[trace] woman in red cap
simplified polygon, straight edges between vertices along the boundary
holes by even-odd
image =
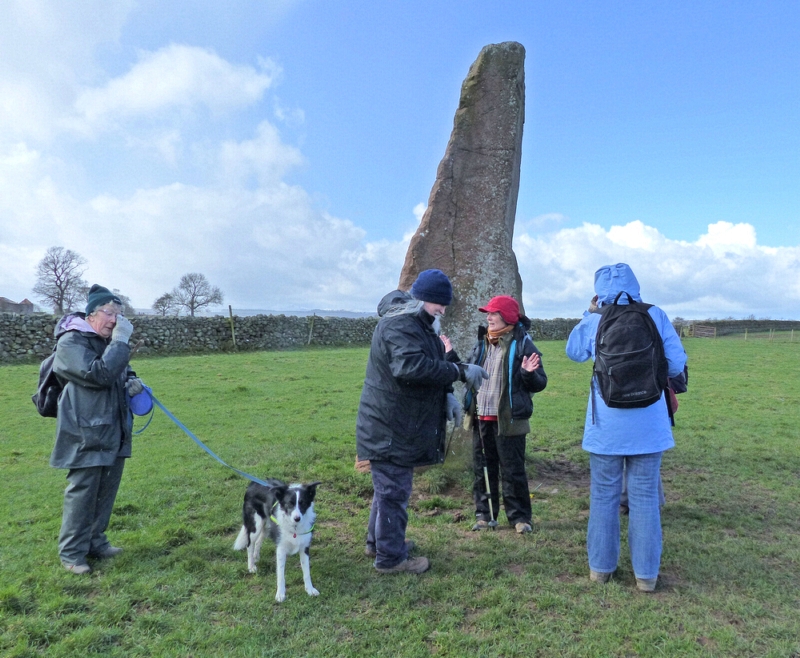
[[[478,339],[469,362],[482,366],[490,375],[477,392],[467,389],[465,405],[473,424],[473,460],[474,474],[473,493],[476,509],[476,522],[472,530],[480,530],[496,525],[496,515],[499,508],[498,479],[501,471],[503,499],[507,519],[520,535],[531,531],[531,504],[525,464],[526,435],[530,430],[529,420],[533,412],[532,394],[544,390],[547,384],[547,376],[542,366],[541,355],[528,334],[530,320],[520,313],[518,301],[509,296],[495,296],[479,311],[487,313],[488,330],[480,326]],[[485,489],[488,475],[490,493]]]

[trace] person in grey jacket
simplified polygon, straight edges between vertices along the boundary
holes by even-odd
[[[374,566],[381,573],[411,572],[422,573],[430,567],[429,560],[424,557],[408,558],[410,542],[406,543],[407,506],[411,491],[414,467],[442,463],[445,455],[445,430],[447,421],[460,422],[460,406],[453,393],[452,384],[459,379],[478,389],[486,374],[480,366],[453,363],[446,360],[443,345],[434,327],[452,300],[452,286],[446,275],[438,269],[421,271],[409,294],[397,290],[386,295],[379,306],[380,319],[373,334],[356,424],[357,456],[362,462],[369,459],[374,491],[374,495],[368,528],[366,554],[375,558]]]
[[[51,467],[68,469],[61,528],[59,536],[59,554],[63,567],[76,575],[92,572],[86,558],[108,558],[119,554],[123,549],[111,545],[105,534],[121,479],[126,457],[131,457],[131,435],[132,419],[128,406],[128,396],[141,392],[143,385],[129,366],[130,352],[128,341],[133,331],[133,325],[122,314],[122,301],[105,287],[93,285],[89,292],[85,313],[68,314],[59,321],[55,330],[57,345],[53,370],[64,387],[59,399],[55,443],[50,460]]]

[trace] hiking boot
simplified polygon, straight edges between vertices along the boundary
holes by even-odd
[[[366,545],[364,552],[365,556],[369,557],[374,559],[377,555],[375,548],[370,545]],[[411,553],[416,548],[415,541],[406,538],[405,542],[407,553]]]
[[[629,506],[626,504],[620,504],[619,509],[619,514],[623,516],[625,516],[629,515]]]
[[[655,589],[657,581],[657,578],[647,579],[641,579],[637,577],[636,579],[637,589],[643,592],[653,592]]]
[[[95,552],[90,552],[87,557],[98,559],[104,559],[114,557],[118,555],[123,552],[122,548],[110,545],[101,551]]]
[[[532,528],[530,524],[525,522],[519,522],[515,524],[515,529],[518,534],[524,534],[532,532]]]
[[[430,568],[430,561],[425,557],[408,558],[393,567],[387,568],[382,568],[376,567],[376,570],[380,573],[388,574],[405,572],[409,573],[420,574],[426,571]]]
[[[478,531],[487,529],[490,527],[487,521],[480,518],[472,527],[472,531]]]
[[[590,581],[604,584],[610,581],[610,580],[614,572],[598,572],[590,569]]]
[[[83,574],[88,574],[92,572],[91,567],[87,564],[72,564],[62,561],[62,566],[68,571],[74,574],[82,575]]]

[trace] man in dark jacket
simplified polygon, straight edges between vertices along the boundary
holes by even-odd
[[[122,301],[106,288],[95,284],[89,291],[86,312],[65,315],[56,326],[57,347],[53,370],[64,386],[59,400],[55,443],[50,462],[52,467],[68,469],[61,530],[59,537],[59,553],[63,567],[74,574],[91,573],[86,557],[105,558],[119,554],[122,550],[110,544],[105,534],[121,479],[125,459],[131,455],[131,419],[127,397],[142,392],[142,383],[129,367],[130,349],[128,342],[133,330],[132,324],[122,315]]]
[[[547,377],[541,362],[541,355],[528,334],[530,320],[520,313],[519,304],[513,297],[503,295],[492,298],[480,311],[487,314],[488,329],[480,332],[481,337],[474,348],[469,362],[483,366],[489,374],[489,380],[479,393],[467,390],[464,406],[473,420],[473,466],[474,472],[473,493],[476,509],[476,522],[472,530],[480,530],[495,526],[499,503],[498,480],[502,471],[502,491],[507,520],[520,535],[531,532],[532,515],[528,482],[525,465],[526,436],[530,431],[530,419],[533,409],[532,395],[546,389]]]
[[[409,542],[406,544],[407,506],[411,491],[414,467],[442,463],[445,455],[445,430],[448,419],[457,422],[460,415],[459,405],[453,394],[452,383],[460,379],[478,388],[486,372],[477,366],[451,363],[445,359],[443,346],[434,326],[452,300],[452,287],[447,275],[436,269],[421,272],[408,294],[396,290],[383,298],[378,309],[380,319],[373,335],[356,425],[357,453],[360,459],[370,461],[374,495],[368,530],[366,554],[375,556],[375,568],[382,573],[412,572],[421,573],[430,568],[429,560],[424,557],[408,558]]]

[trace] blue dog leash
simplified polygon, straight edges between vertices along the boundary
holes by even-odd
[[[245,472],[231,466],[225,462],[212,451],[174,416],[151,392],[152,400],[170,419],[198,445],[207,453],[222,465],[232,470],[243,477],[251,481],[264,486],[269,487],[268,483]]]

